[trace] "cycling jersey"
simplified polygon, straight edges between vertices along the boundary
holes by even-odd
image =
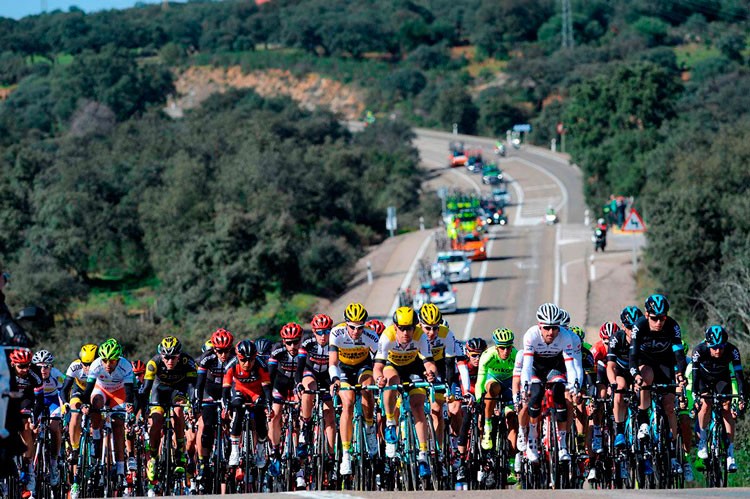
[[[629,366],[632,377],[638,374],[641,364],[654,368],[655,376],[654,383],[669,383],[671,379],[664,379],[669,372],[673,376],[674,372],[680,372],[684,374],[686,366],[686,361],[682,343],[680,325],[668,316],[661,331],[651,331],[647,317],[641,317],[632,328],[629,358]]]
[[[66,377],[72,379],[79,389],[81,390],[85,389],[87,381],[87,373],[84,372],[84,366],[80,359],[75,359],[69,366],[66,372]]]
[[[268,367],[272,382],[277,374],[285,378],[293,379],[295,375],[297,368],[298,357],[302,357],[306,362],[306,354],[300,349],[297,354],[290,354],[287,350],[283,342],[277,342],[272,348],[271,354],[268,360]]]
[[[461,389],[462,395],[471,394],[475,394],[475,386],[478,373],[478,365],[474,366],[465,358],[458,362],[458,371],[461,384]]]
[[[397,340],[396,326],[392,324],[386,328],[379,339],[377,352],[375,356],[375,362],[387,364],[395,366],[408,366],[421,358],[423,360],[432,361],[432,352],[426,335],[421,327],[417,326],[410,341],[405,344],[400,344]]]
[[[195,360],[190,356],[182,352],[175,368],[169,370],[163,360],[161,355],[158,354],[148,361],[144,380],[148,386],[154,382],[171,387],[178,387],[183,388],[189,384],[194,384],[197,377],[197,373]]]
[[[328,371],[329,359],[329,344],[323,345],[319,344],[314,333],[308,333],[303,337],[300,349],[300,353],[304,353],[305,357],[298,357],[298,370],[303,372],[308,371],[315,374],[325,373]]]
[[[235,394],[241,394],[256,402],[262,397],[269,401],[271,400],[270,385],[270,376],[267,370],[257,362],[253,362],[252,368],[245,370],[235,357],[228,364],[223,379],[223,398],[225,401],[229,400],[232,389]]]
[[[563,361],[567,376],[568,390],[576,386],[581,387],[582,381],[581,342],[576,334],[566,328],[560,328],[559,333],[551,343],[547,344],[541,335],[539,326],[535,325],[529,328],[524,335],[524,355],[521,376],[521,387],[531,383],[535,369],[546,371],[553,369]]]
[[[222,385],[227,366],[232,359],[234,355],[233,351],[229,354],[226,361],[222,362],[215,350],[212,348],[202,354],[197,363],[196,398],[201,401],[205,400],[208,402],[221,398]]]
[[[728,384],[733,376],[737,382],[737,391],[740,396],[744,396],[744,375],[741,360],[740,353],[736,346],[731,343],[727,343],[718,358],[712,357],[708,346],[704,340],[696,346],[693,352],[692,362],[693,380],[693,385],[696,390],[703,390],[703,385],[714,386],[719,381],[726,381]]]
[[[338,352],[339,362],[344,365],[353,366],[357,366],[370,361],[372,353],[374,355],[378,348],[378,338],[377,333],[365,327],[359,339],[355,340],[348,333],[346,324],[343,323],[336,326],[331,330],[330,341],[330,351]]]
[[[511,382],[513,375],[518,350],[513,346],[509,358],[504,360],[501,358],[497,349],[491,347],[484,351],[480,358],[478,369],[478,374],[475,387],[475,393],[477,399],[481,398],[485,389],[485,382],[490,379],[507,384]]]
[[[607,362],[615,362],[620,369],[629,370],[629,362],[630,342],[627,337],[627,333],[623,330],[619,330],[609,338],[607,357]]]
[[[98,386],[110,391],[115,391],[123,388],[127,384],[133,385],[134,381],[134,377],[131,362],[124,358],[120,357],[116,366],[112,373],[108,373],[101,358],[97,358],[91,365],[87,379],[87,383],[94,383]]]
[[[445,325],[440,325],[437,333],[432,340],[428,339],[431,349],[433,359],[436,365],[438,375],[449,385],[452,383],[455,369],[456,345],[455,337],[452,331]]]
[[[52,367],[50,371],[50,375],[47,379],[42,379],[42,386],[45,399],[45,403],[49,406],[50,401],[55,401],[59,402],[60,393],[65,381],[65,376],[59,369]]]

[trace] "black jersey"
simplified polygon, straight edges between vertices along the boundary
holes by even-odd
[[[610,337],[608,345],[607,360],[609,362],[615,362],[620,367],[627,370],[629,367],[629,359],[630,347],[631,345],[627,338],[627,333],[623,330],[618,330]]]
[[[719,380],[729,381],[733,374],[737,381],[738,394],[743,395],[744,386],[743,371],[741,360],[740,353],[736,346],[728,342],[718,358],[711,356],[710,350],[707,344],[703,341],[696,346],[693,351],[693,363],[692,367],[693,377],[693,385],[698,387],[700,381],[705,381],[710,384],[714,384]]]
[[[686,360],[682,344],[681,331],[679,324],[672,318],[668,316],[661,331],[652,331],[647,317],[642,317],[632,328],[629,358],[630,373],[634,376],[638,373],[639,366],[643,365],[658,366],[676,366],[675,372],[680,372],[684,374],[686,367]]]
[[[287,350],[283,342],[277,342],[272,348],[270,356],[268,360],[268,367],[272,380],[278,375],[290,378],[294,378],[297,368],[298,357],[302,357],[306,361],[306,357],[301,348],[296,355],[290,354]]]
[[[329,363],[329,345],[320,345],[315,337],[314,333],[308,333],[303,338],[300,348],[300,354],[304,354],[306,357],[298,357],[298,362],[304,365],[304,369],[316,373],[323,373],[327,372]]]
[[[205,378],[206,384],[211,385],[216,385],[221,386],[223,382],[223,378],[226,371],[227,366],[231,361],[234,356],[233,350],[228,357],[226,361],[223,363],[219,357],[213,349],[209,349],[201,355],[197,363],[197,372],[199,376],[204,374]]]
[[[180,386],[188,384],[194,384],[197,376],[196,364],[194,359],[185,353],[181,353],[180,358],[173,370],[169,370],[163,360],[161,355],[158,354],[148,361],[144,381],[157,382],[162,385],[173,386]]]

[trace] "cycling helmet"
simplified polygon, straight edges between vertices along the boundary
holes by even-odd
[[[585,333],[584,329],[580,326],[573,326],[571,329],[580,339],[583,342],[585,338]]]
[[[209,339],[202,345],[201,349],[203,353],[213,348],[214,346],[213,342]]]
[[[272,347],[272,343],[268,339],[264,338],[260,338],[255,340],[254,344],[256,348],[259,355],[264,356],[269,355]]]
[[[55,359],[52,353],[47,350],[40,350],[33,355],[32,360],[32,364],[53,364]]]
[[[135,375],[144,374],[146,370],[146,366],[143,362],[139,360],[136,360],[132,362],[132,366],[133,372]]]
[[[333,319],[329,316],[325,314],[316,314],[311,321],[311,327],[314,331],[321,330],[330,330],[333,326]]]
[[[364,307],[361,303],[350,303],[346,308],[344,312],[344,320],[350,322],[362,322],[366,321],[368,317],[368,313]]]
[[[645,304],[645,309],[647,313],[655,315],[666,315],[669,310],[669,303],[667,299],[664,295],[658,294],[652,294],[646,299]]]
[[[708,347],[722,347],[726,344],[728,339],[728,335],[726,330],[723,326],[719,325],[712,325],[707,328],[705,332],[705,341]]]
[[[479,353],[484,352],[487,348],[487,343],[484,339],[480,338],[472,338],[467,341],[464,348],[466,352]]]
[[[180,354],[182,351],[182,345],[179,339],[173,336],[166,336],[161,342],[158,347],[158,353],[162,355],[167,355],[167,356]]]
[[[366,327],[376,332],[379,337],[382,334],[386,327],[384,323],[377,319],[372,319],[364,323]]]
[[[232,347],[234,339],[232,333],[222,328],[219,328],[213,333],[210,341],[213,345],[213,349],[220,349],[224,350]]]
[[[285,340],[293,340],[302,338],[303,330],[300,324],[292,322],[286,324],[281,328],[280,333],[281,338]]]
[[[639,308],[635,306],[626,306],[622,311],[620,317],[621,322],[626,328],[631,329],[638,320],[644,316],[643,312]]]
[[[559,317],[558,317],[560,325],[563,327],[568,327],[571,319],[569,313],[564,309],[560,308],[559,311]]]
[[[537,310],[536,317],[538,322],[543,325],[554,326],[560,326],[560,310],[555,304],[549,303],[543,303]]]
[[[492,337],[496,346],[512,346],[514,339],[514,333],[510,329],[504,328],[498,328],[492,332]]]
[[[600,339],[606,342],[611,337],[620,329],[617,324],[613,322],[604,322],[600,328],[599,333]]]
[[[110,338],[101,344],[98,351],[99,357],[104,360],[115,360],[120,358],[122,354],[122,347],[116,339]]]
[[[250,358],[254,358],[258,351],[255,343],[250,340],[242,340],[237,344],[236,349],[236,353],[238,360],[244,360]]]
[[[393,321],[396,326],[403,327],[416,326],[417,322],[417,315],[411,307],[404,306],[397,308],[393,315]]]
[[[79,359],[82,363],[87,364],[92,363],[95,359],[97,354],[98,346],[94,344],[86,344],[81,347],[79,354]]]
[[[19,348],[12,351],[10,355],[10,359],[13,364],[30,364],[32,357],[31,350],[23,348]]]
[[[440,311],[436,305],[432,303],[426,303],[419,309],[419,319],[421,323],[428,325],[439,325],[442,319],[442,315]]]

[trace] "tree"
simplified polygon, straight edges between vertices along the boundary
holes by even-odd
[[[455,122],[458,126],[459,132],[465,134],[473,134],[476,130],[479,111],[466,90],[463,86],[453,85],[442,92],[435,106],[435,114],[441,125],[446,129],[450,130]]]

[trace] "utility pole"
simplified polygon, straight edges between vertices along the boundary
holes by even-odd
[[[572,48],[574,44],[572,24],[572,18],[570,0],[561,0],[562,4],[562,48]]]
[[[41,0],[41,13],[46,13],[47,11],[47,0]]]

